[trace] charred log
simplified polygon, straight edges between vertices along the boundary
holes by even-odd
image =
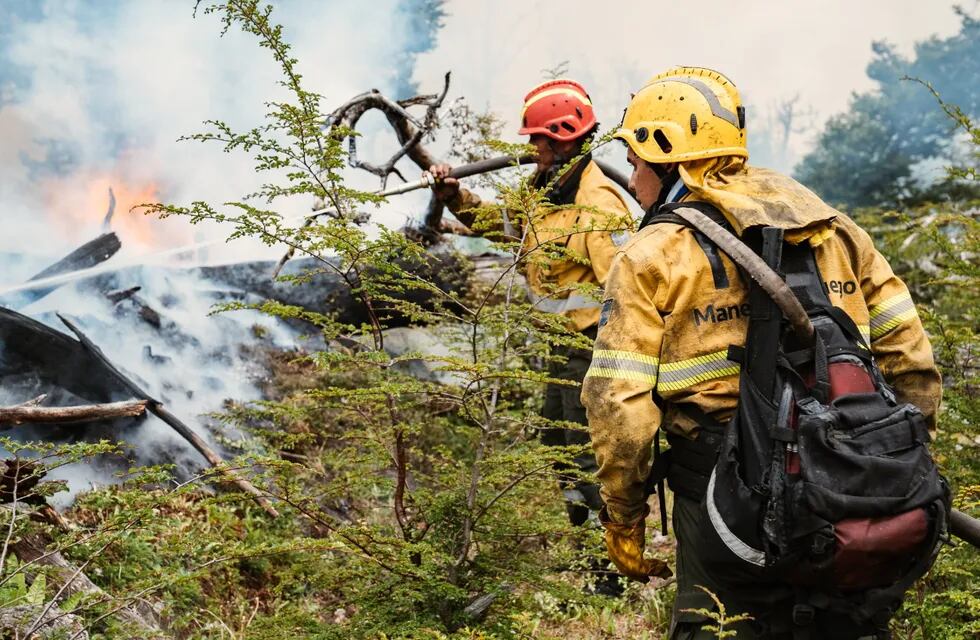
[[[106,293],[106,296],[112,304],[117,304],[124,300],[130,299],[143,288],[140,286],[136,286],[126,289],[117,290]]]
[[[24,395],[45,392],[69,394],[72,400],[78,399],[86,403],[106,403],[133,398],[98,358],[81,347],[78,341],[36,320],[11,310],[0,307],[0,343],[4,347],[0,352],[0,385],[7,389],[18,388],[17,381],[27,379],[35,382],[38,388],[24,388]]]
[[[98,265],[111,257],[121,248],[121,243],[114,232],[110,232],[101,235],[93,240],[86,243],[69,254],[62,259],[48,267],[29,279],[30,281],[37,280],[61,274],[88,268]]]
[[[86,243],[55,263],[46,268],[29,279],[29,281],[39,280],[53,276],[93,267],[109,259],[121,248],[121,244],[115,233],[110,232],[102,235]],[[57,286],[41,288],[23,291],[2,302],[10,306],[18,307],[23,306],[42,298],[55,290]]]
[[[24,423],[71,423],[86,422],[123,417],[133,417],[143,415],[146,410],[147,400],[131,400],[111,403],[60,407],[46,407],[21,405],[5,407],[0,407],[0,431],[5,430]]]
[[[116,306],[117,312],[121,314],[127,311],[134,312],[144,322],[156,329],[160,329],[163,325],[163,320],[159,312],[149,305],[142,297],[136,294],[143,288],[139,286],[136,286],[125,289],[111,291],[105,294],[107,299]]]

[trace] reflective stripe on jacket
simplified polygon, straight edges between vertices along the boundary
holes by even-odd
[[[552,206],[542,207],[535,211],[526,230],[523,250],[528,256],[523,270],[527,279],[531,303],[540,310],[565,315],[574,330],[581,331],[596,325],[599,319],[602,293],[589,291],[603,286],[616,251],[628,241],[632,216],[620,193],[591,158],[577,177],[578,183],[569,202],[562,202],[560,198],[551,198]],[[473,221],[461,213],[484,206],[479,197],[465,189],[460,189],[459,196],[446,205],[467,225]],[[518,220],[510,219],[511,223],[520,224]],[[525,231],[522,224],[518,234]]]
[[[690,403],[722,422],[732,414],[737,402],[739,365],[727,359],[729,345],[744,345],[749,309],[746,286],[732,261],[719,252],[718,257],[727,275],[727,286],[716,288],[711,262],[690,229],[677,224],[661,223],[642,229],[619,251],[610,269],[593,363],[583,385],[582,400],[587,408],[592,439],[600,469],[598,475],[610,516],[621,522],[631,522],[642,512],[653,436],[662,424],[667,431],[694,438],[698,427],[683,415],[683,404]],[[902,400],[917,404],[933,425],[942,388],[929,343],[907,289],[874,246],[869,235],[844,215],[807,220],[802,227],[785,231],[789,242],[810,242],[831,302],[845,311],[864,333],[884,374]],[[666,417],[652,400],[651,390],[667,402]]]

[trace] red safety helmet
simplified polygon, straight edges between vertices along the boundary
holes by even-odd
[[[546,82],[532,89],[526,96],[522,113],[522,126],[518,133],[522,135],[542,134],[552,139],[561,141],[574,140],[590,132],[596,125],[596,119],[590,98],[582,85],[572,80],[561,79]]]

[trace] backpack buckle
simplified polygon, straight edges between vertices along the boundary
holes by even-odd
[[[823,557],[833,550],[836,542],[835,536],[826,532],[818,531],[813,536],[811,543],[811,554],[818,558]]]
[[[819,401],[812,397],[804,397],[797,400],[797,406],[804,414],[813,415],[819,414],[822,410],[824,405],[822,405]]]
[[[804,604],[797,604],[793,606],[792,615],[792,620],[795,626],[807,627],[813,624],[815,617],[815,610],[812,606]]]

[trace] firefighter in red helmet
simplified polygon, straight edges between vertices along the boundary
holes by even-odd
[[[530,136],[529,143],[535,148],[537,165],[533,179],[535,187],[547,189],[546,204],[529,215],[506,211],[496,225],[482,220],[476,233],[504,235],[519,242],[520,252],[529,258],[524,262],[530,300],[538,309],[562,315],[570,328],[585,335],[591,345],[599,322],[601,293],[613,256],[629,237],[634,222],[624,196],[583,149],[596,131],[597,123],[591,99],[581,83],[566,79],[546,82],[532,89],[524,99],[519,134]],[[576,384],[548,384],[542,414],[548,420],[579,423],[582,429],[550,428],[542,430],[541,439],[546,445],[567,447],[589,443],[585,410],[580,400],[580,385],[592,359],[591,349],[554,347],[550,375]],[[430,168],[435,196],[466,226],[472,229],[484,202],[449,176],[451,166],[437,165]],[[571,523],[580,526],[596,522],[602,504],[597,485],[578,476],[563,476],[562,486]],[[596,470],[595,458],[589,450],[574,458],[577,468],[588,476]],[[613,576],[600,573],[599,591],[619,593],[619,585]],[[589,295],[588,288],[596,289],[596,295]]]

